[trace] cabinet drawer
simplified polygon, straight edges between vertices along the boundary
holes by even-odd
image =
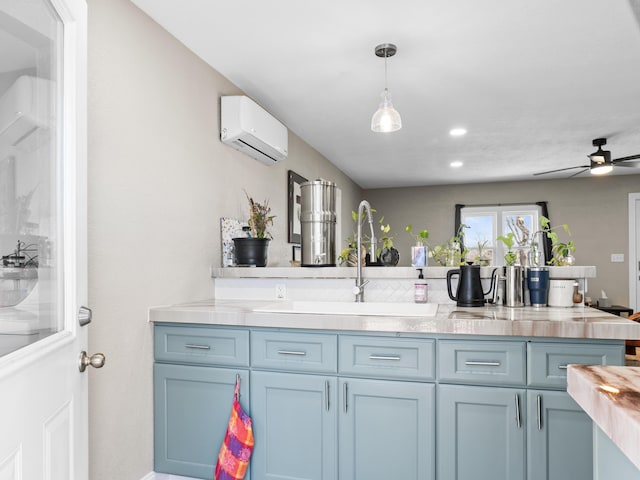
[[[567,365],[572,364],[599,365],[623,365],[624,359],[624,345],[581,344],[531,343],[528,346],[528,385],[536,387],[550,387],[566,389]]]
[[[252,331],[251,344],[252,367],[278,370],[295,371],[302,371],[318,373],[337,373],[337,336],[329,334],[303,333],[290,333],[263,331]]]
[[[155,360],[176,363],[239,366],[249,367],[249,331],[236,329],[222,329],[207,327],[155,325],[154,330]]]
[[[526,372],[525,365],[526,351],[525,342],[458,341],[440,340],[438,344],[438,379],[442,382],[500,385],[524,385]]]
[[[377,337],[341,336],[339,340],[339,374],[383,378],[400,378],[422,380],[435,380],[435,340],[427,339],[382,338]]]

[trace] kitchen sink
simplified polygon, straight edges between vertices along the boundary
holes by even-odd
[[[415,316],[419,317],[430,316],[435,316],[438,308],[438,304],[432,303],[427,303],[423,304],[413,303],[375,302],[367,302],[359,303],[355,302],[315,301],[288,301],[286,302],[280,302],[254,309],[253,312],[286,313],[325,314],[338,315],[399,316]]]

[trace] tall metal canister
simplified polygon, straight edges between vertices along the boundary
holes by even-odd
[[[301,266],[336,266],[335,234],[336,230],[336,202],[335,183],[321,179],[301,183]]]

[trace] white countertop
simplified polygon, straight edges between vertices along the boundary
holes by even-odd
[[[461,308],[454,305],[439,305],[437,314],[432,317],[416,317],[349,315],[339,315],[276,313],[263,313],[253,311],[278,302],[235,300],[210,300],[196,303],[150,308],[148,321],[155,322],[207,324],[216,325],[370,332],[414,333],[425,334],[457,334],[598,339],[640,339],[640,324],[588,307],[572,307],[568,308],[550,307],[537,309],[532,307],[514,308],[491,306],[475,308]]]
[[[600,428],[614,442],[640,470],[640,367],[570,365],[568,371],[568,386],[567,391]]]

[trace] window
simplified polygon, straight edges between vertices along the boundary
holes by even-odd
[[[540,215],[548,218],[546,206],[546,201],[535,204],[492,205],[470,206],[456,205],[456,231],[460,224],[464,225],[464,248],[467,252],[465,259],[469,262],[473,262],[484,266],[491,265],[504,265],[504,256],[507,250],[503,242],[496,238],[513,234],[514,244],[512,248],[518,259],[517,263],[526,266],[530,264],[530,258],[532,247],[539,252],[540,257],[539,264],[543,265],[549,256],[548,246],[545,238],[539,232],[537,240],[532,237],[539,229]]]

